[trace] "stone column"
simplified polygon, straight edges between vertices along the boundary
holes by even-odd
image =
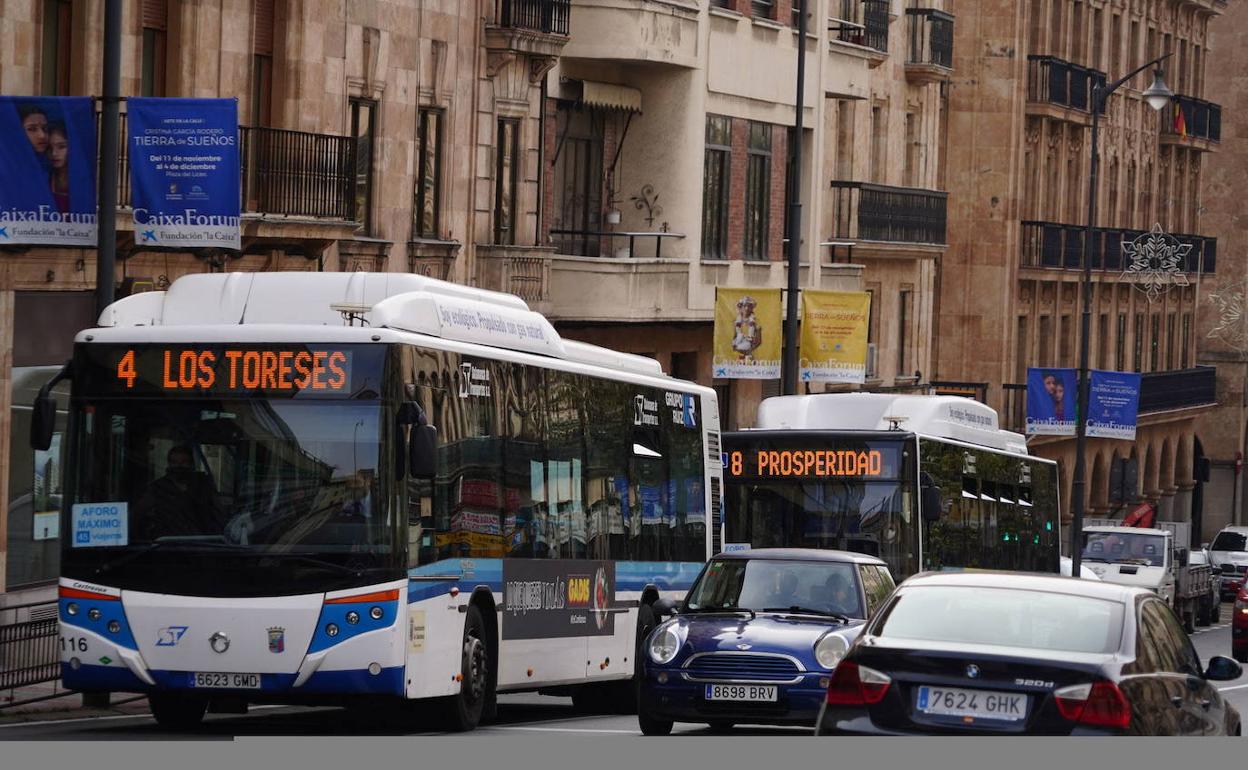
[[[1195,484],[1190,481],[1185,482],[1180,482],[1177,486],[1173,501],[1172,520],[1189,522],[1192,521],[1192,494]]]

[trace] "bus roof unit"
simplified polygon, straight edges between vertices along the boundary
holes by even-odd
[[[102,327],[153,326],[286,325],[343,327],[356,317],[370,328],[388,328],[493,347],[521,351],[653,376],[665,376],[657,360],[563,339],[548,320],[516,296],[410,274],[366,273],[241,272],[224,274],[196,274],[177,279],[166,291],[135,294],[116,301],[104,310],[97,323]]]
[[[874,431],[901,430],[938,438],[945,438],[1021,454],[1028,454],[1023,435],[999,429],[997,411],[977,401],[958,396],[902,395],[855,392],[781,396],[764,399],[759,406],[757,428],[767,430],[851,430]]]

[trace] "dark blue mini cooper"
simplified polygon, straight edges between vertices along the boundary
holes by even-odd
[[[675,616],[657,626],[645,642],[644,671],[638,714],[642,732],[648,735],[669,734],[675,721],[708,723],[714,730],[727,730],[737,723],[813,725],[825,697],[831,672],[855,639],[867,617],[892,591],[895,585],[884,561],[871,556],[839,551],[804,549],[761,549],[719,554],[706,564],[683,602],[665,609]]]

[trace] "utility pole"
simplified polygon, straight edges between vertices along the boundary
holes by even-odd
[[[782,377],[783,394],[796,395],[798,380],[798,333],[799,265],[801,234],[802,133],[803,129],[807,0],[797,0],[799,12],[797,42],[797,68],[795,125],[792,142],[793,173],[790,194],[790,222],[788,236],[787,269],[787,298]]]
[[[103,85],[98,182],[96,293],[96,311],[98,316],[114,299],[116,251],[116,221],[118,178],[121,38],[122,0],[105,0],[103,63]]]

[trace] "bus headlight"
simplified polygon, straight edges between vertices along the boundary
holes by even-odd
[[[678,623],[672,622],[659,628],[652,637],[649,646],[649,654],[653,662],[662,665],[670,663],[676,656],[685,638],[685,628]]]
[[[829,670],[834,669],[844,657],[848,649],[848,644],[844,638],[835,634],[826,634],[815,644],[814,649],[815,658],[819,665]]]

